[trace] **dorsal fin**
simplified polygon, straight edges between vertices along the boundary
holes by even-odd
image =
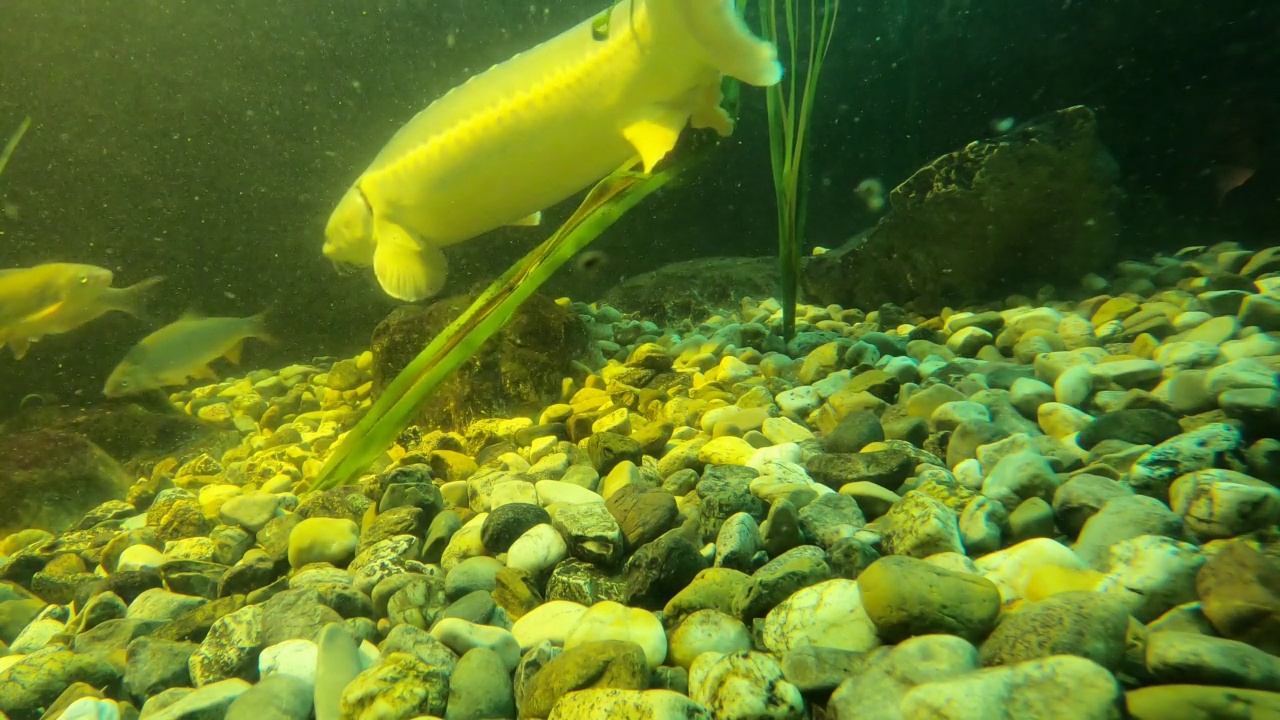
[[[179,321],[188,320],[198,320],[206,317],[196,306],[190,306],[182,312],[178,319]]]

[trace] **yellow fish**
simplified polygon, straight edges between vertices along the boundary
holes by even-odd
[[[265,313],[243,318],[233,317],[201,317],[188,313],[176,321],[155,331],[136,344],[110,375],[104,387],[104,394],[109,397],[120,397],[165,387],[185,384],[189,378],[216,378],[208,363],[221,357],[238,364],[244,340],[251,337],[266,340],[271,339],[265,328]]]
[[[733,124],[720,106],[723,74],[756,86],[774,85],[783,76],[774,45],[753,35],[736,12],[734,0],[624,0],[608,10],[602,33],[599,15],[470,79],[420,112],[394,136],[344,196],[328,221],[323,252],[334,263],[372,266],[383,291],[399,300],[416,301],[439,293],[448,272],[442,249],[501,226],[538,224],[541,211],[585,189],[637,156],[647,172],[671,150],[684,127],[709,128],[728,136]]]
[[[161,281],[161,277],[154,277],[125,288],[112,288],[113,273],[107,269],[91,265],[67,263],[48,263],[32,267],[0,270],[0,345],[8,344],[15,358],[23,359],[31,343],[45,336],[69,332],[111,311],[121,311],[138,316],[147,290]]]

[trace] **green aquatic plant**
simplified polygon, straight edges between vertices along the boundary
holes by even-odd
[[[8,162],[31,123],[31,118],[27,116],[15,132],[10,138],[0,155],[0,174],[2,174]]]
[[[779,261],[780,266],[783,316],[783,336],[789,341],[795,333],[795,317],[807,212],[808,187],[807,160],[810,123],[822,64],[831,45],[840,0],[808,0],[808,40],[802,80],[800,73],[800,0],[759,0],[763,36],[780,48],[780,25],[786,32],[789,78],[765,90],[770,140],[770,155],[777,205]]]
[[[697,148],[648,174],[631,170],[631,164],[605,178],[592,189],[572,216],[551,236],[493,283],[392,381],[366,415],[337,446],[310,487],[319,491],[354,481],[405,430],[434,389],[477,352],[484,343],[511,319],[520,305],[556,271],[639,202],[675,178],[704,154],[704,148]]]

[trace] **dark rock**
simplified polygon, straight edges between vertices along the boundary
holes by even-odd
[[[1197,572],[1196,589],[1201,601],[1204,614],[1217,632],[1228,639],[1249,643],[1274,655],[1280,653],[1280,559],[1257,549],[1240,540],[1232,540],[1210,557]]]
[[[527,571],[504,567],[495,575],[495,586],[490,594],[496,604],[500,607],[515,621],[543,603],[542,593],[535,580]]]
[[[666,265],[654,271],[632,276],[606,293],[602,301],[624,312],[636,313],[659,324],[674,323],[691,318],[704,318],[723,308],[736,307],[742,297],[767,297],[776,291],[776,258],[706,257]]]
[[[461,597],[445,608],[440,615],[438,619],[451,618],[461,619],[474,624],[483,625],[488,624],[497,605],[488,591],[477,590]]]
[[[323,604],[337,612],[339,616],[345,619],[360,618],[369,618],[373,616],[373,605],[371,599],[361,591],[349,585],[338,583],[320,583],[315,588]]]
[[[551,524],[551,519],[547,511],[538,505],[526,503],[508,503],[495,508],[486,517],[481,529],[481,541],[487,551],[495,556],[507,552],[513,542],[530,529],[540,524]]]
[[[297,516],[303,519],[312,518],[331,518],[348,519],[359,524],[372,502],[352,485],[325,491],[313,493],[300,503],[295,512]],[[267,524],[275,522],[275,518]]]
[[[34,430],[0,438],[0,499],[4,512],[0,517],[0,537],[29,528],[38,528],[59,534],[73,527],[86,513],[108,501],[123,500],[134,478],[103,450],[92,442],[74,433],[51,430]]]
[[[624,461],[629,461],[638,466],[642,464],[643,450],[640,444],[635,440],[628,436],[607,432],[593,434],[588,438],[586,449],[592,465],[601,476],[605,476],[618,464]]]
[[[416,538],[422,538],[427,527],[427,517],[422,508],[413,506],[397,506],[381,512],[369,526],[361,533],[359,546],[361,550],[378,542],[399,535],[410,535]]]
[[[1156,409],[1123,409],[1102,415],[1078,433],[1076,444],[1087,451],[1104,440],[1118,440],[1139,445],[1156,445],[1181,433],[1182,429],[1176,417]]]
[[[73,643],[73,649],[78,653],[95,655],[106,657],[112,653],[128,646],[131,641],[138,637],[149,634],[163,625],[163,621],[157,621],[126,617],[122,619],[110,620],[103,622],[91,630],[77,634]]]
[[[379,513],[403,507],[414,507],[423,511],[423,522],[429,524],[444,507],[443,498],[438,488],[429,482],[423,483],[400,483],[396,482],[387,485],[379,503]],[[411,467],[419,467],[429,475],[429,465],[423,464]]]
[[[634,690],[647,690],[650,683],[650,672],[643,650],[635,643],[620,641],[591,641],[565,651],[547,663],[533,675],[527,690],[522,694],[520,712],[522,718],[547,718],[556,701],[569,692],[594,688],[610,688]]]
[[[806,464],[806,470],[814,480],[837,490],[844,485],[856,481],[869,481],[891,490],[896,490],[914,470],[916,463],[909,453],[897,449],[891,449],[864,453],[850,453],[815,455]]]
[[[311,714],[313,690],[306,681],[284,673],[273,673],[245,691],[235,699],[227,709],[224,720],[306,720]]]
[[[244,595],[234,595],[209,602],[157,628],[151,637],[158,639],[198,642],[203,640],[214,622],[224,616],[245,606],[246,599]]]
[[[626,603],[628,596],[628,585],[626,579],[610,575],[592,564],[573,558],[569,558],[557,564],[553,570],[546,586],[545,597],[546,601],[559,600],[568,600],[588,606],[604,600]]]
[[[885,431],[881,425],[879,417],[873,412],[865,410],[850,413],[840,420],[832,431],[822,440],[827,453],[857,453],[869,443],[885,441]]]
[[[257,544],[270,558],[274,563],[279,564],[287,563],[288,555],[288,544],[289,536],[295,526],[304,519],[295,513],[287,513],[269,521],[256,535]]]
[[[342,623],[342,617],[335,611],[322,603],[319,593],[315,589],[304,588],[295,590],[287,590],[272,597],[262,605],[263,646],[269,646],[291,639],[312,639],[320,629],[330,622]]]
[[[124,680],[125,691],[140,705],[148,698],[170,688],[190,686],[191,681],[188,669],[188,660],[198,647],[196,643],[171,641],[143,636],[134,639],[127,647]]]
[[[219,596],[218,589],[223,576],[229,570],[226,566],[215,563],[186,560],[166,561],[159,569],[161,578],[167,588],[176,593],[213,599]]]
[[[751,468],[733,468],[738,471],[746,471],[750,477],[725,479],[733,474],[720,471],[721,477],[714,477],[720,468],[709,467],[695,488],[701,500],[699,522],[702,541],[706,543],[714,542],[725,520],[740,512],[746,513],[758,522],[765,519],[767,511],[764,502],[750,493],[749,480],[758,474]]]
[[[259,556],[251,562],[236,565],[228,569],[220,578],[217,590],[217,597],[225,597],[238,594],[245,594],[266,586],[278,578],[280,573],[277,565],[268,558]]]
[[[512,417],[533,412],[558,398],[563,377],[570,374],[572,361],[581,358],[588,348],[587,334],[579,316],[546,297],[535,293],[516,309],[515,316],[433,392],[431,403],[425,403],[414,422],[425,427],[466,427],[481,417]],[[390,381],[471,304],[473,296],[454,296],[423,307],[408,305],[398,307],[375,328],[371,342],[373,355],[374,397],[379,397]]]
[[[120,676],[111,666],[99,658],[69,651],[59,646],[48,646],[19,660],[5,670],[0,687],[0,713],[6,713],[11,720],[39,720],[43,708],[51,704],[72,684],[82,682],[96,688],[114,685]]]
[[[467,651],[459,660],[450,679],[448,699],[445,720],[484,720],[490,718],[509,718],[515,714],[514,692],[510,675],[501,657],[493,650],[483,647],[477,647]]]
[[[854,580],[868,567],[880,557],[879,553],[870,545],[859,538],[847,537],[839,540],[829,548],[827,561],[836,577]]]
[[[1073,591],[1061,593],[1040,601],[1029,603],[1004,618],[981,647],[981,660],[984,666],[1003,665],[1046,658],[1054,655],[1069,654],[1089,659],[1111,670],[1117,669],[1124,657],[1130,623],[1130,617],[1123,598],[1115,594]]]
[[[561,507],[554,517],[554,527],[566,541],[570,556],[610,568],[622,559],[625,551],[625,541],[620,525],[603,503],[585,503],[579,505]]]
[[[811,303],[873,308],[885,302],[915,300],[916,311],[932,311],[943,306],[996,297],[1049,284],[1072,285],[1083,275],[1106,264],[1118,246],[1118,170],[1099,140],[1094,112],[1078,106],[1057,111],[998,137],[974,143],[934,160],[888,194],[892,209],[873,230],[837,250],[805,259],[801,284]]]
[[[795,548],[782,554],[763,566],[752,575],[750,585],[734,602],[734,614],[747,623],[764,616],[776,606],[795,592],[831,578],[832,571],[821,548],[810,545]]]
[[[421,555],[421,561],[430,564],[439,563],[443,553],[454,533],[461,529],[463,522],[457,511],[453,510],[445,510],[436,515],[430,524],[424,537]]]
[[[625,565],[624,574],[626,581],[626,605],[653,610],[662,609],[669,600],[689,583],[707,565],[698,548],[681,534],[681,530],[673,530],[638,549]]]
[[[154,569],[142,569],[142,570],[113,573],[99,583],[93,590],[94,594],[108,592],[115,594],[127,604],[132,603],[134,599],[143,592],[150,589],[163,587],[163,582],[158,571]]]
[[[634,484],[628,484],[618,490],[606,500],[606,506],[617,521],[629,546],[635,548],[649,543],[673,527],[678,517],[678,509],[674,496],[667,490],[647,488]]]

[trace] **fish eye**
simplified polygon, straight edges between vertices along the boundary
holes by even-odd
[[[79,278],[79,284],[83,285],[87,285],[91,279],[86,275],[81,275]]]

